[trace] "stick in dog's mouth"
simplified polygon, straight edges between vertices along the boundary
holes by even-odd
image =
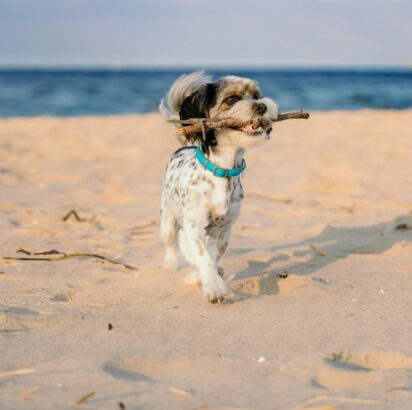
[[[261,127],[261,122],[260,118],[259,118],[251,120],[248,124],[238,127],[235,126],[230,128],[242,132],[251,132],[255,131],[259,128]]]
[[[176,130],[177,135],[184,136],[192,133],[201,132],[203,127],[204,130],[208,129],[227,128],[235,129],[250,125],[250,122],[246,124],[232,118],[194,118],[190,119],[184,120],[173,119],[168,121],[177,124],[182,124]],[[301,111],[299,112],[279,113],[276,119],[271,120],[271,122],[277,122],[289,119],[309,119],[309,113]]]
[[[261,117],[252,120],[248,123],[240,126],[233,125],[235,126],[229,127],[237,131],[243,132],[251,134],[259,134],[263,132],[265,130],[269,129],[272,123],[272,121]]]

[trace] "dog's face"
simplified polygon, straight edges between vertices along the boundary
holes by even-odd
[[[215,82],[201,85],[198,90],[193,93],[182,102],[179,113],[181,119],[198,118],[232,118],[248,124],[239,129],[227,128],[215,130],[213,135],[216,145],[230,145],[241,148],[246,148],[257,144],[268,139],[271,131],[272,121],[276,119],[278,114],[278,108],[275,102],[268,98],[262,98],[259,87],[256,82],[249,79],[232,76],[227,76]]]

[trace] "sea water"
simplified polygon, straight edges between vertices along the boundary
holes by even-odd
[[[0,69],[0,117],[50,115],[59,116],[96,115],[111,115],[133,113],[144,113],[156,111],[160,100],[177,77],[194,70],[188,69]],[[352,110],[364,108],[387,109],[404,109],[412,107],[412,70],[402,69],[260,69],[220,69],[207,71],[216,78],[229,74],[252,78],[258,81],[264,95],[275,99],[282,111],[303,109],[308,111],[341,109]]]

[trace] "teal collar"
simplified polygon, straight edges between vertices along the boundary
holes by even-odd
[[[218,177],[233,177],[237,176],[243,172],[246,167],[246,163],[244,159],[242,159],[242,163],[239,168],[227,169],[217,167],[217,165],[209,161],[202,152],[199,145],[196,150],[196,156],[198,160],[203,167],[211,172]]]

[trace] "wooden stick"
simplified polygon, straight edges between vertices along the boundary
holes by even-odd
[[[184,124],[176,129],[177,135],[184,136],[202,131],[202,125],[205,130],[209,129],[226,128],[241,128],[247,125],[251,122],[242,122],[238,120],[230,118],[194,118],[196,119],[178,120],[172,120],[168,121],[178,124]],[[301,111],[299,112],[294,112],[279,114],[276,120],[273,120],[273,122],[277,122],[290,119],[308,119],[310,115],[306,112]]]
[[[231,117],[225,117],[221,118],[193,118],[182,120],[176,119],[172,119],[167,122],[169,122],[179,124],[186,124],[184,125],[196,124],[200,122],[200,121],[207,122],[218,122],[226,120],[231,120]]]
[[[279,113],[277,119],[273,122],[284,121],[282,120],[293,119],[309,119],[310,115],[308,112],[303,112],[302,110],[297,112],[283,113],[285,114]]]

